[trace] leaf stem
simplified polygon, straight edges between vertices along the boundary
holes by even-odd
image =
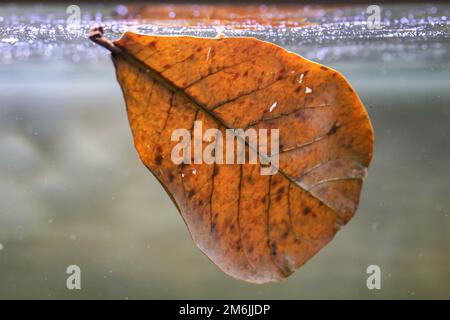
[[[104,36],[104,30],[102,26],[96,26],[92,28],[91,29],[89,35],[89,39],[95,43],[105,48],[113,53],[117,53],[118,54],[123,55],[123,53],[120,48],[114,45],[115,44]]]

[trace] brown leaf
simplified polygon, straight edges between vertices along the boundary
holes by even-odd
[[[118,80],[122,88],[136,148],[143,162],[163,185],[180,211],[197,246],[224,272],[236,278],[250,282],[261,283],[282,280],[301,266],[331,240],[338,229],[352,218],[358,205],[362,181],[372,157],[373,133],[367,113],[352,87],[338,72],[302,58],[275,45],[252,38],[230,38],[214,39],[187,37],[148,36],[128,32],[112,44],[97,38],[97,42],[112,50]],[[261,175],[260,164],[185,164],[175,165],[171,159],[171,151],[178,141],[171,141],[171,133],[177,128],[193,129],[195,120],[202,122],[204,132],[209,128],[225,129],[232,128],[279,129],[280,150],[278,172],[273,175]],[[245,146],[247,154],[252,146]],[[210,143],[203,140],[203,147]]]

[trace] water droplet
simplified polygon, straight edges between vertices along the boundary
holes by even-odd
[[[2,42],[7,43],[11,45],[15,45],[16,44],[18,40],[17,38],[12,38],[12,37],[10,38],[5,38],[1,40]]]
[[[217,36],[216,34],[215,39],[224,39],[226,37],[222,30],[219,29],[217,32]]]
[[[277,104],[277,102],[275,102],[270,106],[269,111],[270,112],[271,112],[276,108]]]
[[[127,6],[123,5],[119,5],[116,7],[116,11],[120,16],[124,16],[128,13],[128,9]]]

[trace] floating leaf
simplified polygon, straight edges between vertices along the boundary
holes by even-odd
[[[97,30],[90,38],[112,51],[118,81],[122,88],[136,148],[142,161],[159,180],[178,208],[196,245],[224,272],[236,278],[255,283],[263,283],[282,280],[301,266],[331,240],[338,229],[351,219],[357,208],[363,179],[372,157],[373,133],[367,113],[355,92],[342,75],[331,69],[304,59],[275,45],[252,38],[226,38],[214,39],[190,37],[149,36],[126,32],[121,39],[112,43],[103,37],[101,30]],[[195,121],[202,121],[203,131],[213,128],[223,131],[229,128],[279,129],[279,162],[274,175],[261,175],[262,164],[173,163],[171,152],[178,142],[170,139],[174,130],[182,128],[193,131]],[[247,142],[245,152],[249,153],[253,147]],[[210,142],[200,139],[203,148]],[[217,148],[216,155],[224,150]]]

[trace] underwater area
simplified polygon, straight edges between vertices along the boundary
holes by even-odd
[[[367,28],[367,5],[276,6],[256,5],[251,7],[194,5],[93,5],[81,3],[81,22],[77,25],[68,24],[68,5],[0,4],[0,298],[71,299],[352,299],[450,299],[450,78],[450,4],[407,4],[381,5],[380,28]],[[96,24],[104,26],[107,38],[116,39],[126,30],[162,35],[229,36],[249,36],[274,43],[311,60],[338,70],[352,84],[369,113],[375,133],[374,158],[364,184],[359,208],[355,216],[324,249],[287,279],[279,283],[255,285],[233,279],[221,272],[194,244],[176,208],[158,182],[141,163],[134,148],[122,94],[108,52],[86,38],[90,28]],[[82,291],[66,289],[66,267],[74,264],[80,266],[82,273]],[[381,290],[367,290],[368,265],[378,265],[382,271]]]

